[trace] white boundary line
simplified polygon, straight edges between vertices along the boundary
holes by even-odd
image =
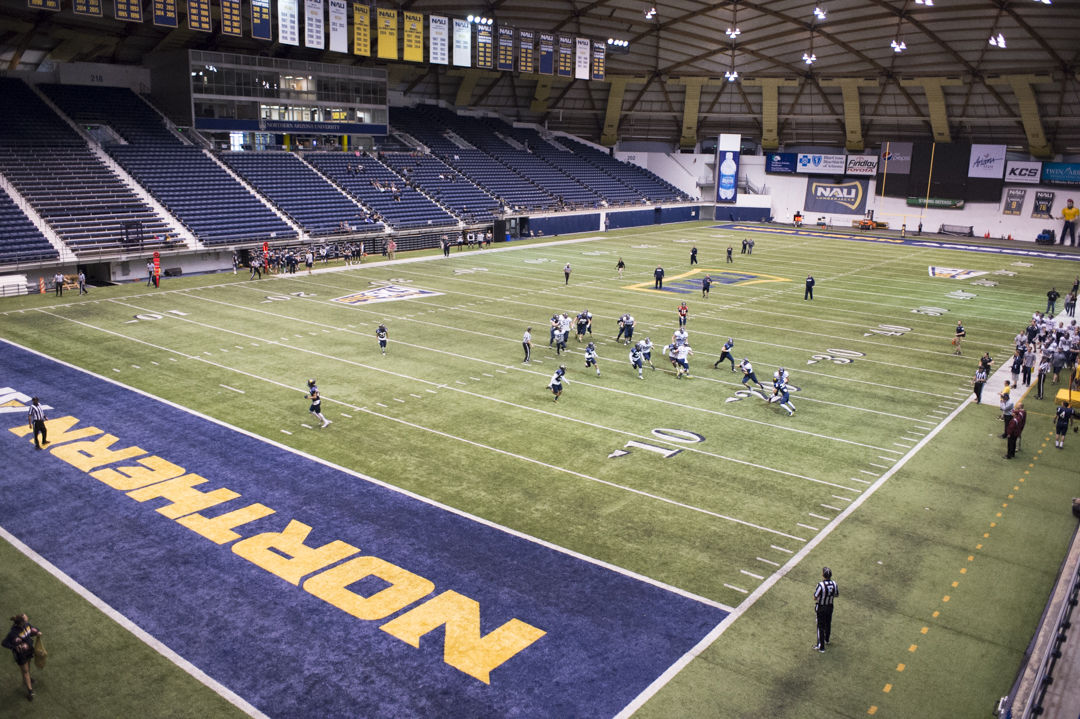
[[[975,398],[971,396],[956,408],[873,484],[800,549],[779,569],[774,572],[763,582],[701,641],[668,669],[616,715],[614,719],[626,719],[640,708],[694,659],[715,643],[730,626],[747,611],[773,586],[793,569],[849,516],[868,499],[889,479],[957,416]]]
[[[69,576],[1,526],[0,537],[11,545],[93,606],[154,650],[233,705],[250,716],[264,719],[268,717],[237,694],[223,685],[141,628]]]

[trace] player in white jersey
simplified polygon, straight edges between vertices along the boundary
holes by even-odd
[[[593,342],[589,342],[585,349],[585,365],[587,369],[590,367],[594,367],[596,371],[596,375],[600,377],[600,370],[598,364],[598,357],[596,351],[595,345]]]
[[[677,378],[681,378],[684,375],[690,377],[690,370],[688,362],[688,358],[694,353],[688,344],[678,346],[674,349],[673,354],[677,362],[676,373]]]
[[[672,343],[676,346],[680,346],[688,344],[688,333],[684,327],[680,327],[672,334]]]
[[[655,371],[655,366],[652,362],[651,358],[651,354],[654,346],[649,337],[645,337],[645,339],[639,343],[642,349],[643,360],[649,363],[650,367]]]
[[[551,378],[548,386],[553,393],[555,402],[557,402],[563,390],[563,383],[568,384],[568,380],[565,379],[566,369],[566,365],[560,365]]]

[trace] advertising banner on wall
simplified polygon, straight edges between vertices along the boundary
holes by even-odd
[[[1007,188],[1006,196],[1002,211],[1003,215],[1019,216],[1021,213],[1026,194],[1026,189]]]
[[[875,155],[849,155],[847,158],[846,175],[869,176],[876,175],[878,163],[878,157]]]
[[[1042,181],[1047,184],[1080,185],[1080,164],[1076,163],[1043,163],[1042,170]]]
[[[1037,184],[1040,182],[1042,166],[1042,162],[1007,161],[1006,165],[1005,182],[1010,183]]]
[[[1056,192],[1040,191],[1036,191],[1034,197],[1034,201],[1031,218],[1052,219],[1052,209]]]
[[[797,153],[771,153],[766,155],[766,172],[778,174],[791,174],[796,172],[798,157]]]
[[[910,174],[913,143],[909,142],[887,142],[882,147],[879,157],[879,171],[886,173],[905,175]]]
[[[959,198],[927,197],[914,197],[910,196],[905,199],[908,207],[920,207],[926,209],[954,209],[959,210],[964,208],[966,200]]]
[[[1005,145],[972,144],[969,158],[968,177],[992,179],[1001,179],[1004,173],[1006,149]]]
[[[865,212],[869,181],[864,179],[853,179],[840,182],[832,180],[808,180],[807,185],[804,208],[808,212],[817,212],[837,214],[846,214],[863,215]]]
[[[721,134],[717,141],[717,150],[716,165],[717,169],[716,186],[716,203],[733,204],[737,202],[739,163],[741,144],[741,134]]]
[[[798,153],[797,172],[811,174],[831,174],[844,175],[846,168],[846,156],[808,153]]]

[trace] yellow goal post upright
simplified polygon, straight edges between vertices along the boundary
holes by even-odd
[[[881,156],[881,178],[875,193],[876,201],[874,211],[874,221],[885,222],[889,228],[899,230],[902,226],[906,226],[909,232],[913,232],[918,227],[922,225],[925,218],[925,211],[929,203],[930,189],[933,176],[936,142],[931,144],[930,164],[924,200],[921,206],[910,207],[904,202],[905,212],[887,212],[880,209],[882,201],[885,197],[885,191],[888,181],[888,173],[891,156],[891,142],[886,142]],[[885,218],[896,218],[895,226]],[[907,181],[906,174],[903,180]]]

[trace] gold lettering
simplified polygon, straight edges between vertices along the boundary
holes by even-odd
[[[224,488],[217,489],[209,492],[203,492],[192,488],[209,481],[199,475],[194,473],[155,484],[128,492],[128,496],[140,502],[156,498],[170,499],[170,503],[156,510],[165,516],[173,519],[223,503],[240,496],[237,492]]]
[[[240,538],[240,535],[232,530],[236,527],[252,522],[274,513],[274,510],[260,503],[256,503],[212,518],[207,518],[201,514],[197,513],[176,520],[180,524],[220,545],[233,540]]]
[[[51,453],[85,472],[89,472],[98,467],[142,455],[147,453],[141,448],[135,446],[117,450],[110,450],[111,445],[118,441],[117,437],[109,434],[105,434],[95,440],[91,441],[79,441],[51,448]]]
[[[155,455],[136,460],[138,464],[143,466],[127,466],[101,469],[90,473],[94,478],[117,490],[127,491],[144,487],[148,485],[182,476],[187,470]]]
[[[431,581],[376,557],[362,556],[357,557],[308,579],[303,587],[306,591],[356,617],[365,620],[376,620],[384,618],[415,602],[434,591],[434,585]],[[379,577],[392,585],[366,597],[352,592],[348,586],[369,576]]]
[[[490,672],[546,634],[546,632],[514,618],[484,636],[480,636],[480,620],[479,603],[451,590],[443,593],[381,626],[382,630],[418,648],[420,637],[445,624],[444,661],[465,673],[490,685]]]
[[[50,440],[50,444],[58,444],[79,439],[83,439],[102,433],[101,429],[94,427],[87,427],[71,432],[67,431],[78,422],[77,418],[70,416],[45,421],[46,427]],[[24,424],[10,429],[10,431],[20,437],[26,437],[32,433],[32,428]]]
[[[259,534],[242,540],[232,545],[232,551],[245,559],[297,586],[301,578],[359,552],[358,548],[337,540],[316,548],[306,546],[304,542],[312,527],[292,519],[284,531]]]

